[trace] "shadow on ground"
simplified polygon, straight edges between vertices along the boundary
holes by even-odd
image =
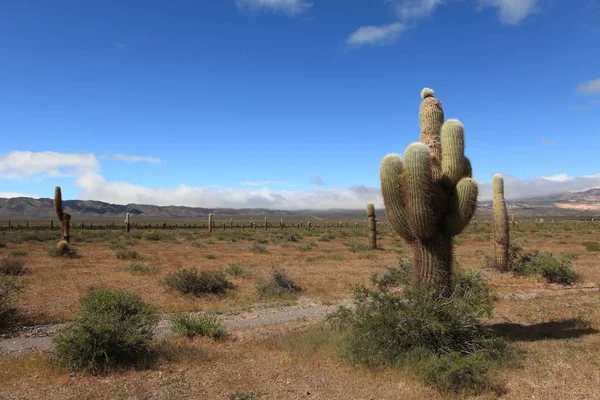
[[[576,338],[586,335],[599,333],[600,331],[591,327],[587,322],[577,318],[556,321],[552,321],[530,325],[526,325],[511,323],[502,323],[491,325],[491,328],[500,336],[504,337],[509,340],[516,341],[535,341],[549,339],[565,339]]]

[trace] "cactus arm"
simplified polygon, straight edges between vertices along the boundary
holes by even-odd
[[[424,88],[421,93],[422,100],[420,108],[420,122],[421,128],[420,141],[428,147],[431,155],[431,160],[432,178],[435,183],[442,178],[442,170],[441,166],[442,150],[440,134],[442,126],[444,122],[444,113],[441,103],[437,98],[433,96],[434,92],[432,89]]]
[[[463,172],[462,176],[465,177],[472,178],[472,166],[470,161],[465,155],[464,160],[464,165]]]
[[[401,191],[405,194],[406,216],[411,233],[414,237],[422,240],[430,238],[435,234],[436,226],[435,216],[432,215],[433,205],[432,159],[428,147],[422,143],[418,142],[408,146],[405,152],[404,166],[406,171],[404,178],[401,182]]]
[[[453,119],[445,122],[442,127],[441,133],[442,155],[442,170],[443,176],[442,180],[447,187],[453,187],[463,177],[465,168],[464,145],[464,127],[460,121]]]
[[[468,224],[475,212],[477,207],[478,187],[476,182],[471,178],[462,178],[457,184],[451,200],[449,210],[444,222],[444,226],[445,234],[449,236],[454,236],[463,231]]]
[[[381,188],[388,221],[396,233],[397,233],[408,242],[412,242],[414,238],[410,232],[405,216],[404,200],[402,195],[400,183],[403,173],[403,164],[399,154],[388,154],[382,159],[380,167],[380,174]]]
[[[61,190],[60,186],[56,186],[55,189],[55,193],[53,205],[58,219],[62,224],[63,218],[62,197]]]

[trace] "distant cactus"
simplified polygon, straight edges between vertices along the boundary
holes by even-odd
[[[311,231],[312,224],[311,221],[308,221],[306,225],[308,231]]]
[[[413,261],[412,284],[415,289],[431,285],[441,295],[446,296],[450,294],[453,265],[453,237],[459,234],[468,224],[476,210],[478,190],[477,184],[471,177],[472,173],[471,164],[464,154],[464,126],[457,120],[444,121],[444,114],[441,103],[433,95],[433,90],[426,88],[420,93],[423,99],[420,109],[421,134],[420,141],[409,145],[406,150],[404,160],[397,154],[389,154],[383,158],[380,168],[380,176],[385,207],[390,226],[409,243],[413,245]]]
[[[369,202],[367,205],[368,228],[369,248],[372,249],[377,249],[377,237],[376,220],[374,204]]]
[[[126,226],[126,232],[130,232],[131,225],[130,222],[130,214],[128,213],[126,213],[125,221],[124,222]]]
[[[507,210],[504,193],[504,180],[502,174],[497,174],[493,176],[492,184],[493,188],[493,213],[494,235],[494,265],[499,271],[504,272],[508,270],[509,256],[509,247],[510,243],[509,234],[509,226]]]
[[[229,225],[230,225],[230,229],[233,229],[233,220],[234,219],[230,218]]]
[[[266,216],[264,218],[264,229],[267,230],[268,228],[268,220]]]
[[[279,223],[280,227],[280,229],[283,229],[285,225],[284,222],[283,218],[281,218]]]
[[[57,245],[57,249],[61,252],[67,252],[69,248],[70,238],[70,223],[71,215],[63,212],[62,201],[62,195],[60,186],[55,186],[55,193],[53,205],[58,219],[61,223],[62,233],[62,238]]]
[[[208,225],[209,233],[212,233],[213,229],[213,218],[212,213],[209,213],[208,216]]]

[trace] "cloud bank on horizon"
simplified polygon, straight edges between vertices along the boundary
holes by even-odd
[[[43,180],[57,178],[73,178],[71,183],[78,191],[78,200],[96,200],[118,204],[136,203],[140,204],[167,205],[214,208],[261,208],[295,210],[302,209],[356,209],[363,208],[367,202],[373,202],[378,207],[384,207],[379,187],[369,187],[358,184],[346,188],[324,187],[324,182],[320,176],[309,177],[313,185],[313,190],[305,189],[294,190],[284,189],[274,189],[270,186],[287,185],[287,182],[273,181],[245,181],[240,184],[251,188],[227,188],[197,187],[180,184],[175,187],[153,188],[128,182],[116,181],[108,181],[101,173],[101,163],[93,153],[79,154],[72,153],[14,151],[0,157],[0,180],[19,180],[32,179]],[[563,174],[526,180],[520,180],[513,176],[505,175],[505,192],[507,200],[515,200],[526,197],[551,195],[569,191],[580,191],[600,186],[600,173],[596,175],[573,177]],[[492,200],[491,182],[482,182],[480,186],[480,201]],[[51,197],[51,193],[44,195],[27,194],[11,192],[0,192],[0,197],[8,198],[17,197]],[[128,164],[129,156],[116,158]]]

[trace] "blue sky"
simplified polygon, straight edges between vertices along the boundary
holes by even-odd
[[[445,108],[446,118],[459,118],[465,125],[467,150],[484,200],[489,196],[489,182],[495,172],[506,174],[507,198],[600,186],[600,3],[593,0],[321,0],[104,1],[98,2],[32,0],[0,3],[0,197],[16,196],[51,197],[54,185],[62,185],[64,199],[94,199],[117,203],[144,203],[218,207],[312,208],[361,207],[369,200],[381,204],[378,173],[380,159],[389,152],[401,152],[419,136],[418,112],[422,87],[432,87]]]

